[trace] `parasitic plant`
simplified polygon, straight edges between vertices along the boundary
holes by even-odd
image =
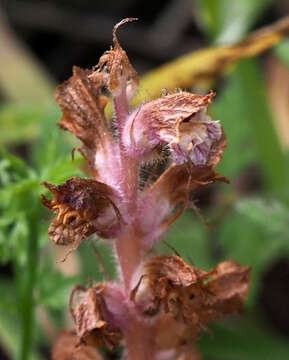
[[[63,116],[59,123],[60,127],[73,133],[83,144],[81,149],[94,178],[71,178],[61,185],[43,184],[52,192],[53,200],[43,196],[43,204],[56,214],[48,230],[49,237],[56,245],[70,245],[70,251],[76,250],[82,241],[93,234],[111,243],[119,270],[118,280],[83,286],[75,286],[70,296],[70,310],[75,323],[75,334],[64,332],[54,347],[53,356],[55,360],[75,357],[81,359],[101,359],[92,347],[103,346],[112,349],[122,344],[125,346],[124,357],[130,360],[155,359],[196,359],[200,356],[194,346],[194,341],[209,322],[220,316],[241,311],[248,291],[250,268],[241,266],[232,260],[226,260],[210,271],[205,271],[188,264],[178,255],[155,255],[152,251],[153,246],[162,239],[163,235],[189,204],[191,195],[200,188],[216,181],[228,181],[214,171],[226,146],[226,138],[220,123],[211,119],[206,111],[215,94],[199,95],[180,91],[143,104],[134,110],[129,107],[129,103],[138,86],[138,77],[117,37],[118,26],[135,19],[128,18],[118,23],[113,30],[113,47],[101,57],[95,70],[84,70],[74,66],[72,78],[57,87],[56,99],[62,110]],[[110,98],[102,94],[104,90],[109,91],[114,107],[114,121],[107,120],[104,109]],[[140,176],[143,166],[150,167],[151,174],[145,180]]]

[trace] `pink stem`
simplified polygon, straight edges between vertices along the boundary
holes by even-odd
[[[154,357],[155,352],[154,345],[154,333],[150,327],[145,325],[143,322],[139,322],[135,317],[132,322],[129,330],[126,334],[126,342],[127,356],[127,360],[154,360],[155,356]]]
[[[141,244],[134,228],[133,224],[127,228],[122,235],[116,240],[116,253],[118,258],[121,274],[124,284],[127,295],[128,299],[131,288],[131,283],[132,277],[141,262],[143,249],[141,248]]]
[[[138,162],[134,159],[128,157],[122,143],[122,133],[125,122],[129,114],[128,103],[126,93],[126,87],[124,86],[120,95],[114,98],[114,103],[117,122],[118,134],[121,162],[121,171],[123,175],[123,189],[124,199],[126,203],[127,214],[125,214],[125,218],[128,223],[122,234],[116,241],[116,252],[123,281],[130,314],[125,334],[127,350],[127,360],[145,360],[149,359],[153,360],[153,339],[152,332],[144,322],[139,320],[135,311],[134,304],[130,300],[130,295],[132,283],[132,278],[142,261],[144,250],[140,241],[140,237],[137,230],[135,222],[135,216],[137,208],[139,175]]]

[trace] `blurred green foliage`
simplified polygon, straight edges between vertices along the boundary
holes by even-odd
[[[282,149],[276,132],[272,113],[268,104],[264,79],[258,59],[250,59],[241,62],[223,78],[224,84],[210,110],[215,118],[221,120],[228,137],[228,147],[218,170],[232,180],[232,185],[217,185],[218,198],[205,215],[216,227],[209,231],[191,209],[175,223],[167,237],[167,241],[176,248],[187,261],[205,269],[214,266],[219,259],[232,258],[244,265],[252,265],[252,281],[246,312],[243,317],[217,323],[211,327],[215,336],[202,335],[199,344],[205,357],[214,360],[264,360],[268,359],[283,360],[289,357],[289,345],[269,329],[256,306],[264,270],[282,254],[289,257],[288,226],[289,217],[288,206],[288,151]],[[69,154],[72,147],[71,138],[58,130],[55,125],[61,114],[55,104],[35,103],[5,104],[0,108],[1,140],[8,144],[21,140],[29,144],[31,156],[25,161],[13,155],[1,145],[0,172],[0,212],[0,262],[13,264],[13,281],[3,276],[0,283],[0,340],[14,359],[41,359],[37,345],[44,342],[43,333],[35,330],[40,326],[35,321],[34,310],[39,306],[44,306],[56,326],[61,327],[70,289],[76,283],[84,283],[89,278],[99,281],[103,276],[88,242],[84,242],[80,247],[81,271],[78,276],[67,276],[56,270],[55,259],[48,244],[47,225],[43,220],[47,215],[40,202],[40,194],[48,191],[41,186],[42,181],[60,183],[72,176],[81,175],[80,167],[82,160],[78,156],[73,163]],[[199,0],[197,18],[210,43],[232,43],[244,36],[271,2],[270,0],[247,1],[227,0]],[[265,183],[250,197],[236,186],[239,176],[254,164]],[[105,265],[112,276],[116,274],[109,245],[96,243],[103,256]],[[275,53],[289,68],[289,43],[287,39],[274,48]],[[159,246],[159,251],[170,251],[164,246]]]

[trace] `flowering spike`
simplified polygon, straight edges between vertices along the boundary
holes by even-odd
[[[47,234],[56,245],[71,244],[70,253],[87,237],[94,234],[113,243],[119,270],[119,281],[93,284],[88,288],[76,285],[70,297],[70,308],[75,324],[79,345],[84,354],[88,354],[93,346],[105,346],[112,349],[125,342],[128,360],[192,360],[200,357],[193,343],[201,330],[206,330],[209,322],[222,315],[240,312],[248,291],[250,268],[243,267],[231,260],[224,261],[208,273],[186,263],[178,254],[170,255],[152,256],[151,249],[163,234],[188,206],[192,194],[202,187],[217,181],[229,181],[215,172],[215,168],[221,159],[226,145],[226,137],[220,123],[211,119],[206,112],[215,94],[200,95],[179,91],[173,94],[164,94],[158,99],[146,103],[131,112],[128,103],[138,84],[138,77],[117,37],[117,30],[123,24],[137,19],[129,18],[121,21],[113,28],[113,47],[101,57],[96,70],[85,70],[74,67],[72,77],[56,89],[56,99],[61,107],[63,115],[59,125],[72,133],[82,141],[85,152],[81,151],[91,168],[94,179],[83,179],[74,177],[57,186],[44,182],[44,186],[52,192],[53,200],[42,195],[43,205],[56,213]],[[103,112],[109,98],[101,93],[105,87],[109,90],[114,104],[116,131],[112,131],[111,125]],[[145,187],[141,181],[142,163],[161,158],[165,160],[161,165],[157,160],[147,177]],[[75,341],[74,335],[70,333],[71,342]],[[68,349],[68,356],[73,357],[73,353]]]

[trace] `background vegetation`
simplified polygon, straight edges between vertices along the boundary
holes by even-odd
[[[204,333],[198,342],[205,360],[283,360],[289,357],[289,308],[288,304],[289,258],[288,226],[289,220],[289,150],[289,38],[285,39],[260,56],[240,60],[213,73],[207,64],[223,58],[224,46],[241,40],[253,29],[272,23],[289,12],[288,2],[268,0],[188,0],[151,2],[131,0],[113,1],[22,1],[10,0],[2,3],[0,18],[0,125],[0,212],[0,329],[1,359],[44,359],[49,357],[49,348],[61,328],[68,327],[70,323],[67,313],[67,299],[72,286],[77,283],[86,283],[90,277],[97,282],[104,277],[88,242],[84,242],[77,253],[72,255],[63,265],[56,262],[63,256],[48,242],[46,213],[40,202],[40,193],[46,193],[40,182],[61,183],[70,176],[81,175],[83,169],[81,157],[72,162],[70,152],[75,145],[70,136],[57,128],[56,123],[60,118],[60,112],[53,100],[54,85],[70,76],[72,64],[86,67],[95,65],[103,51],[109,48],[112,27],[120,19],[129,16],[138,16],[140,20],[138,24],[128,26],[120,31],[120,39],[140,75],[154,69],[143,81],[138,98],[147,99],[160,94],[159,80],[163,75],[159,65],[176,59],[186,53],[190,53],[189,65],[182,67],[183,62],[174,61],[173,66],[165,69],[167,79],[175,79],[174,87],[184,86],[176,75],[182,73],[189,83],[186,89],[202,93],[213,87],[218,95],[210,109],[214,119],[220,119],[228,136],[228,146],[218,171],[231,179],[232,184],[211,186],[193,197],[203,214],[214,226],[214,230],[208,230],[192,210],[188,210],[169,233],[167,240],[190,262],[207,269],[226,258],[233,258],[244,265],[253,265],[252,280],[246,311],[243,317],[227,319],[212,326],[213,337]],[[116,274],[109,247],[91,238],[102,254],[107,268],[111,275]],[[202,47],[210,47],[207,52],[193,52]],[[168,252],[167,248],[159,247],[159,251]],[[235,57],[242,58],[240,50]],[[117,358],[117,353],[109,355]]]

